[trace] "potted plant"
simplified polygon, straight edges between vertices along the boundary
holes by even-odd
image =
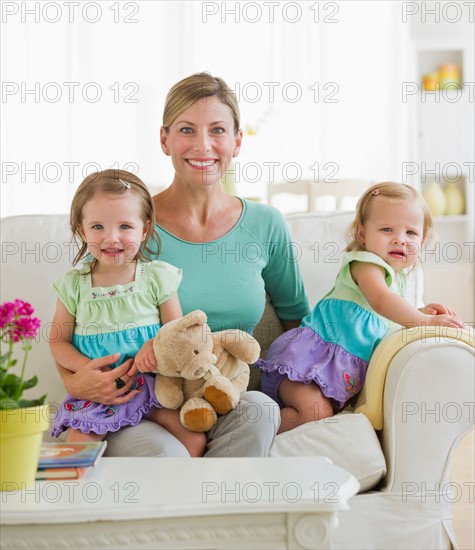
[[[24,399],[23,392],[37,385],[38,380],[36,376],[25,380],[25,373],[28,356],[40,328],[40,320],[33,316],[34,310],[29,303],[17,299],[12,302],[6,302],[0,305],[0,491],[15,490],[30,487],[34,483],[43,433],[48,427],[48,407],[45,403],[46,394],[37,399]],[[22,353],[21,366],[17,366],[18,362],[14,352]]]

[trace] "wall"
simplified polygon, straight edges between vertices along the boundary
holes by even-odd
[[[99,168],[122,166],[136,171],[151,186],[168,186],[173,169],[159,147],[161,112],[167,90],[175,81],[193,72],[206,70],[224,77],[240,98],[243,128],[252,127],[256,135],[246,134],[239,162],[238,193],[264,197],[266,183],[273,179],[365,177],[371,179],[400,179],[400,165],[407,156],[408,113],[399,96],[400,83],[407,71],[405,51],[408,43],[409,23],[403,23],[397,2],[288,2],[284,3],[159,1],[81,2],[68,12],[65,2],[9,2],[2,27],[2,58],[4,89],[3,101],[1,215],[67,212],[72,195],[84,175]]]

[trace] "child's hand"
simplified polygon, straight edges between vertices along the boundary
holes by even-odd
[[[138,369],[134,361],[131,366],[129,370],[127,371],[127,375],[130,376],[134,376],[138,371]],[[135,359],[134,360],[135,362]]]
[[[426,307],[418,308],[420,309],[418,310],[427,315],[437,315],[444,314],[457,315],[452,311],[448,309],[448,308],[441,304],[435,303],[431,303],[424,306]]]
[[[418,310],[427,315],[436,317],[435,322],[430,324],[436,325],[440,324],[444,326],[454,326],[446,323],[448,317],[455,318],[455,322],[457,327],[465,328],[462,320],[456,312],[452,310],[441,304],[435,303],[431,303]],[[441,316],[445,316],[443,323],[442,321]]]
[[[428,315],[428,321],[425,325],[432,326],[444,326],[456,328],[464,328],[464,324],[458,316],[457,314],[439,314],[437,315]]]
[[[139,371],[142,372],[151,372],[155,370],[157,365],[156,364],[155,356],[153,350],[153,339],[150,339],[144,344],[135,357],[134,362],[132,369],[135,372]],[[130,371],[128,373],[130,376]]]

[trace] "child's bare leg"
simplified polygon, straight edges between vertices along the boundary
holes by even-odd
[[[306,423],[319,420],[333,416],[333,410],[329,399],[324,396],[320,389],[315,383],[305,384],[286,379],[280,384],[279,391],[279,395],[286,406],[281,411],[281,425],[278,433],[282,433],[289,430]]]
[[[69,428],[67,433],[66,442],[77,442],[81,443],[99,441],[103,440],[107,434],[98,434],[91,432],[88,434],[83,433],[77,429]]]
[[[205,433],[193,432],[187,429],[181,424],[178,410],[174,410],[163,408],[159,408],[152,411],[147,418],[159,424],[168,431],[184,445],[188,451],[191,457],[202,457],[205,451],[207,442]]]

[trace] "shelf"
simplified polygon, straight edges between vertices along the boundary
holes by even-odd
[[[422,85],[424,75],[438,72],[441,66],[446,65],[456,65],[459,69],[459,75],[460,89],[462,89],[464,80],[463,71],[464,53],[462,49],[450,49],[438,48],[440,49],[431,48],[423,49],[419,48],[418,53],[418,67],[419,81]],[[456,92],[457,90],[452,88],[452,91]],[[443,89],[442,92],[446,92],[448,91]],[[421,90],[426,91],[421,86]],[[426,92],[430,93],[430,89]]]
[[[450,87],[446,89],[442,89],[434,91],[426,90],[421,87],[421,94],[424,96],[429,97],[431,96],[436,97],[436,94],[445,96],[451,103],[456,102],[451,100],[455,100],[459,98],[464,92],[463,82],[459,88]],[[440,103],[440,101],[436,101],[436,103]]]
[[[413,158],[420,170],[420,179],[415,184],[423,195],[435,179],[447,199],[446,186],[449,182],[455,183],[464,196],[464,209],[454,207],[458,202],[455,195],[451,195],[452,212],[463,212],[458,215],[439,215],[433,216],[435,234],[426,247],[423,261],[424,275],[425,300],[443,303],[453,308],[467,321],[474,321],[474,285],[473,248],[475,224],[473,167],[474,105],[468,85],[475,80],[474,69],[473,30],[466,27],[461,33],[458,25],[446,26],[446,33],[440,33],[440,25],[426,25],[413,29],[414,46],[411,78],[419,84],[420,94],[414,95]],[[459,70],[447,71],[445,82],[458,81],[460,88],[450,87],[437,90],[424,90],[423,76],[435,73],[427,84],[444,83],[439,72],[440,65],[457,65]],[[430,193],[434,212],[444,212],[443,199],[436,191]]]

